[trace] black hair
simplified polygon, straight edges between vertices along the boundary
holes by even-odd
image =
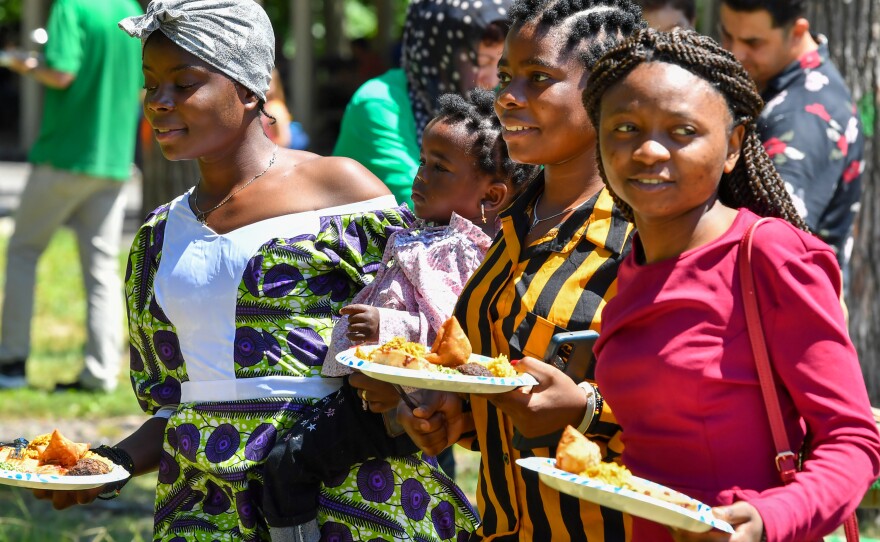
[[[277,123],[277,119],[266,111],[265,108],[266,101],[262,99],[258,101],[258,105],[257,107],[258,113],[270,119],[270,125],[273,125]]]
[[[516,0],[509,12],[508,18],[512,29],[534,23],[539,31],[546,32],[556,29],[564,29],[566,42],[565,47],[566,52],[577,51],[585,65],[589,68],[606,51],[636,30],[645,26],[639,5],[627,0]]]
[[[807,4],[807,0],[722,0],[722,3],[734,11],[751,12],[762,10],[769,12],[773,22],[773,27],[783,27],[789,25],[798,19],[806,15]]]
[[[466,98],[454,93],[440,95],[438,112],[433,121],[454,125],[463,125],[469,134],[476,136],[468,153],[475,157],[480,169],[487,174],[510,185],[514,194],[518,193],[540,172],[540,166],[519,163],[512,160],[509,156],[507,146],[502,136],[502,127],[494,109],[495,96],[493,92],[485,89],[475,89],[470,92]]]
[[[686,19],[692,23],[696,17],[696,4],[695,0],[639,0],[639,3],[644,11],[651,10],[658,10],[667,7],[680,11],[684,14]]]
[[[482,43],[495,44],[495,43],[504,42],[507,33],[509,29],[509,26],[507,22],[502,20],[494,21],[488,24],[482,35],[481,40]]]
[[[760,216],[770,216],[782,218],[804,231],[808,231],[806,224],[796,210],[781,178],[767,154],[758,135],[756,120],[764,105],[752,79],[731,53],[722,48],[717,42],[694,31],[677,29],[670,33],[660,32],[653,29],[643,29],[616,48],[608,52],[594,67],[583,96],[584,104],[595,127],[600,127],[600,102],[607,90],[622,80],[639,65],[648,62],[664,62],[677,65],[705,80],[723,96],[727,104],[734,126],[744,125],[745,131],[740,158],[731,172],[722,175],[719,187],[719,201],[732,208],[746,207]],[[615,202],[629,220],[633,219],[632,209],[612,191]],[[597,161],[603,181],[608,185],[600,153],[597,148]]]

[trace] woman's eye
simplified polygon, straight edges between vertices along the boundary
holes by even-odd
[[[499,85],[505,85],[509,83],[511,78],[510,77],[507,73],[502,72],[498,72]]]
[[[532,80],[536,82],[543,82],[549,79],[551,77],[547,74],[538,72],[532,75]]]
[[[625,124],[617,125],[614,129],[615,132],[626,133],[630,133],[635,131],[636,129],[634,125],[632,124],[627,124],[629,123]]]
[[[689,126],[681,126],[683,127],[678,127],[673,130],[674,135],[687,136],[693,135],[697,132],[693,127]]]

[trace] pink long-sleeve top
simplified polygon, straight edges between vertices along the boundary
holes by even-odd
[[[366,304],[379,308],[380,320],[378,343],[383,343],[397,336],[404,337],[410,341],[431,346],[440,327],[451,314],[464,285],[479,265],[493,240],[477,226],[454,212],[448,226],[418,227],[396,232],[389,237],[380,270],[372,283],[363,288],[352,300],[352,304]],[[321,372],[326,376],[340,376],[352,371],[334,361],[336,354],[352,346],[346,336],[348,325],[347,316],[342,316],[334,326],[330,346]]]
[[[760,227],[755,234],[752,262],[761,317],[789,439],[796,451],[806,435],[801,416],[810,432],[810,455],[793,483],[783,487],[774,462],[775,450],[748,336],[736,260],[740,238],[758,216],[742,209],[729,230],[715,241],[662,262],[638,264],[639,242],[619,270],[619,293],[604,309],[602,334],[596,345],[598,386],[623,428],[623,462],[636,475],[674,488],[713,506],[745,499],[757,509],[764,521],[768,542],[814,540],[834,530],[857,506],[869,485],[880,473],[880,443],[857,356],[848,335],[839,299],[840,271],[834,254],[824,243],[778,219]],[[671,540],[665,527],[636,518],[633,527],[634,542]]]

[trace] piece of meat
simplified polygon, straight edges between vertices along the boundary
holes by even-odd
[[[471,376],[481,376],[492,377],[493,375],[488,368],[479,363],[473,362],[469,362],[455,367],[456,370],[463,374]]]
[[[68,477],[69,476],[100,475],[110,472],[109,466],[104,462],[100,460],[92,458],[82,458],[72,467],[67,472]]]

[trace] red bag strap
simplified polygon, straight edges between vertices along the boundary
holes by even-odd
[[[750,226],[744,234],[739,249],[738,265],[748,332],[771,428],[774,443],[777,453],[775,460],[783,483],[787,484],[793,481],[797,470],[796,456],[791,450],[782,416],[773,373],[771,367],[761,320],[754,283],[754,278],[751,265],[751,252],[754,233],[757,227],[772,219],[764,217],[758,220]],[[846,542],[857,542],[859,538],[858,520],[854,512],[848,516],[843,524]]]
[[[744,234],[740,245],[738,263],[740,279],[748,332],[770,425],[777,454],[775,461],[784,485],[792,482],[797,471],[796,456],[792,451],[787,436],[768,353],[755,291],[753,274],[751,264],[751,252],[754,233],[758,226],[771,219],[763,218],[753,223]]]

